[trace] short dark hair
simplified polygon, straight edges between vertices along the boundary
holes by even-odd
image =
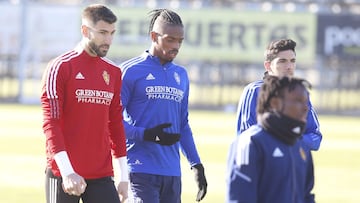
[[[153,31],[154,24],[157,18],[159,17],[167,24],[174,25],[178,25],[183,27],[183,24],[180,16],[175,12],[168,9],[155,9],[149,12],[149,16],[151,17],[149,28],[149,34],[152,30]]]
[[[277,57],[277,55],[280,51],[291,50],[295,53],[296,42],[290,39],[278,39],[280,40],[275,40],[269,43],[266,49],[264,54],[265,58],[265,61],[271,61]]]
[[[270,102],[271,98],[276,97],[280,97],[280,98],[284,96],[285,90],[287,90],[290,92],[294,90],[297,86],[301,86],[305,88],[306,89],[311,89],[311,85],[307,80],[299,78],[293,77],[289,77],[285,76],[280,78],[276,76],[268,75],[264,78],[264,82],[261,87],[259,95],[257,99],[257,106],[256,111],[258,115],[271,111],[270,106]]]
[[[85,19],[95,24],[99,21],[102,20],[110,24],[112,24],[116,22],[117,21],[117,17],[116,16],[109,8],[104,5],[100,4],[91,4],[84,9],[82,13],[82,19]]]

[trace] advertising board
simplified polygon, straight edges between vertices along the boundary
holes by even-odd
[[[297,47],[298,57],[299,60],[313,60],[315,57],[315,49],[316,15],[306,13],[250,12],[239,11],[231,9],[203,9],[197,10],[183,9],[176,12],[181,16],[185,27],[185,39],[178,57],[179,59],[194,60],[217,61],[252,62],[258,62],[263,60],[263,51],[270,40],[280,38],[291,38],[298,43]],[[148,37],[148,30],[150,17],[147,15],[150,9],[136,8],[126,8],[128,9],[116,8],[116,13],[119,18],[116,43],[112,46],[112,53],[125,58],[132,57],[138,55],[150,46],[150,40]]]

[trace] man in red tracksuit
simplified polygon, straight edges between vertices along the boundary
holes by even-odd
[[[82,15],[82,41],[76,48],[52,60],[49,64],[43,78],[43,86],[41,100],[44,118],[43,128],[46,138],[47,169],[46,174],[46,198],[48,203],[78,203],[82,198],[82,202],[98,202],[117,203],[127,198],[128,184],[128,176],[126,154],[125,137],[123,125],[122,108],[120,100],[121,78],[121,72],[118,67],[104,57],[107,53],[112,41],[115,30],[115,23],[117,19],[113,12],[104,5],[94,4],[85,8]],[[116,189],[113,179],[114,175],[112,161],[112,155],[116,158],[120,168],[120,181]]]

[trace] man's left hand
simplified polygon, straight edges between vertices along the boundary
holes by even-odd
[[[207,192],[207,183],[204,172],[204,168],[202,164],[197,164],[192,167],[193,172],[194,170],[195,176],[195,180],[197,184],[198,188],[199,189],[197,194],[196,201],[201,201],[205,196]]]

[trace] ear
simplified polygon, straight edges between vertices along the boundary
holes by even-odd
[[[83,36],[84,37],[89,38],[89,30],[87,26],[83,25],[81,27],[81,32]]]
[[[271,62],[269,61],[264,61],[264,67],[266,71],[271,72]]]
[[[157,33],[153,31],[150,32],[150,37],[152,41],[153,42],[157,42]]]

